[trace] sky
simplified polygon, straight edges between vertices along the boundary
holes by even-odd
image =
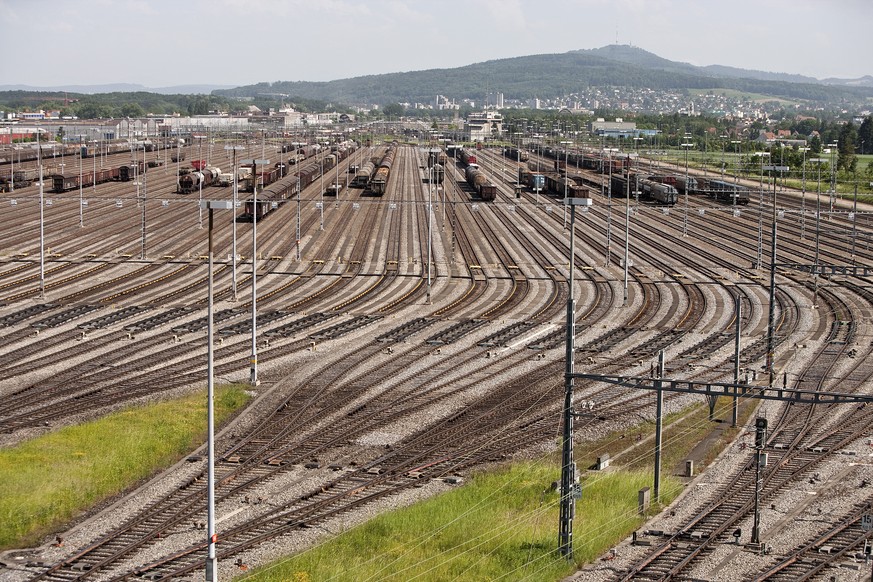
[[[194,84],[237,85],[281,81],[324,81],[372,74],[456,67],[501,58],[596,48],[612,44],[629,44],[668,59],[699,65],[715,64],[817,77],[855,78],[873,74],[873,0],[255,0],[0,0],[0,85],[58,86],[132,83],[154,88]]]

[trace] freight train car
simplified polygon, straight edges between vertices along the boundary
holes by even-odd
[[[324,195],[329,196],[338,196],[347,185],[347,176],[341,176],[339,180],[330,182],[327,186],[325,190]]]
[[[527,152],[514,147],[507,147],[503,149],[503,155],[512,160],[519,162],[525,162],[529,160],[529,156]]]
[[[526,168],[522,167],[519,167],[518,172],[518,182],[525,185],[533,191],[537,192],[542,191],[545,187],[545,176],[540,173],[532,172]]]
[[[496,199],[497,191],[497,187],[489,181],[487,176],[480,169],[476,164],[470,164],[465,170],[465,178],[467,182],[479,195],[485,201],[492,201]]]
[[[206,166],[197,171],[190,172],[180,175],[177,184],[177,192],[181,194],[187,194],[194,192],[218,182],[221,172],[219,168]]]
[[[380,195],[384,194],[387,187],[388,180],[395,155],[396,148],[393,144],[387,151],[380,162],[370,182],[370,188],[373,193]]]
[[[661,183],[670,185],[677,188],[678,182],[678,176],[667,174],[658,174],[654,175],[649,175],[648,178],[653,181]]]
[[[640,186],[636,183],[637,177],[636,175],[632,175],[630,179],[630,189],[628,183],[628,177],[623,174],[613,174],[610,179],[610,186],[609,195],[612,197],[627,198],[629,190],[632,193],[636,191]]]
[[[444,166],[440,164],[435,164],[426,172],[427,180],[439,184],[443,183],[445,171]]]
[[[703,187],[708,195],[719,201],[734,205],[747,205],[750,200],[750,193],[747,187],[735,183],[714,179],[704,179]]]
[[[659,204],[671,206],[676,204],[678,196],[678,191],[673,186],[654,181],[647,178],[643,178],[638,181],[642,194],[642,196]]]
[[[17,187],[24,187],[28,186],[33,182],[39,180],[39,168],[33,168],[31,169],[17,169],[12,172],[12,177],[14,182]],[[46,170],[43,168],[43,176],[49,175],[51,174],[46,174]]]
[[[623,172],[626,168],[627,162],[627,158],[622,158],[606,156],[602,154],[590,154],[583,157],[581,161],[581,167],[598,172],[602,174],[617,173]]]
[[[251,198],[246,201],[243,213],[237,218],[237,222],[252,222],[254,218],[260,220],[279,207],[287,200],[294,197],[321,175],[320,165],[315,163],[291,175],[285,177],[267,186],[263,190],[258,192],[257,203]]]
[[[675,184],[674,185],[680,193],[685,194],[686,192],[690,194],[693,193],[697,193],[698,189],[698,183],[696,178],[692,176],[676,176]]]
[[[460,150],[459,154],[461,162],[466,166],[473,164],[477,164],[477,158],[475,152],[468,149],[464,148]]]
[[[360,188],[366,188],[369,184],[374,172],[376,168],[375,164],[371,161],[367,161],[362,166],[358,168],[350,186]]]
[[[256,174],[252,171],[247,177],[241,178],[239,184],[240,191],[247,192],[253,192],[253,188],[256,180],[259,189],[262,189],[278,180],[283,175],[283,169],[274,167],[262,170]],[[242,166],[245,168],[251,166]]]
[[[327,154],[321,158],[321,165],[325,173],[334,168],[337,163],[337,159],[336,155],[332,154]]]
[[[299,148],[296,153],[303,156],[304,160],[314,156],[321,150],[320,146],[309,144],[311,145],[306,145]]]
[[[146,165],[141,160],[127,165],[123,165],[119,167],[118,181],[128,181],[133,180],[136,176],[141,175],[145,172]]]
[[[68,174],[55,174],[50,177],[52,181],[52,191],[56,193],[60,193],[79,188],[99,184],[118,179],[120,172],[119,168],[100,168],[102,169],[83,171],[82,173]]]
[[[389,167],[379,166],[370,182],[370,188],[375,194],[381,195],[385,193],[385,192],[390,171]]]
[[[437,164],[441,165],[445,165],[448,159],[447,155],[440,148],[434,148],[427,151],[427,167],[432,167]]]
[[[544,175],[545,181],[546,189],[556,194],[560,197],[579,198],[585,198],[589,197],[588,192],[588,188],[577,183],[570,177],[557,173],[549,173]]]
[[[301,190],[311,184],[323,174],[319,165],[320,164],[311,164],[311,165],[304,167],[293,175],[299,179]]]

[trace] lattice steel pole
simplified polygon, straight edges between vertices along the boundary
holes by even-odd
[[[576,206],[591,206],[591,200],[587,198],[564,198],[564,204],[571,206],[569,273],[569,294],[567,304],[565,382],[565,395],[563,413],[562,467],[561,474],[559,552],[569,560],[573,559],[572,535],[573,519],[575,511],[575,501],[579,494],[576,484],[575,465],[573,461],[573,397],[575,366],[574,358],[575,322],[574,275],[575,241],[575,224]]]

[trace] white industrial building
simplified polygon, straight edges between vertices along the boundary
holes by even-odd
[[[485,111],[481,112],[470,113],[465,122],[464,132],[466,141],[485,141],[503,135],[503,116],[499,113],[495,111]]]

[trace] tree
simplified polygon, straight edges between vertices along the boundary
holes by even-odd
[[[209,113],[210,106],[209,97],[207,96],[199,95],[188,102],[187,109],[188,115],[204,115]]]
[[[78,111],[78,117],[82,119],[95,119],[108,117],[111,115],[108,107],[104,105],[100,105],[90,102],[82,105]]]
[[[141,106],[137,103],[129,102],[131,103],[126,103],[121,106],[120,111],[121,115],[128,118],[132,117],[136,118],[145,116],[145,112]]]
[[[858,131],[858,138],[860,146],[860,154],[866,154],[873,153],[873,116],[867,116],[862,122]]]
[[[805,137],[810,135],[813,131],[817,129],[818,125],[818,121],[814,119],[804,119],[795,124],[790,128],[796,133]]]
[[[391,118],[398,118],[402,116],[405,112],[405,107],[398,103],[392,103],[384,107],[383,111],[386,117]]]
[[[838,141],[838,151],[837,170],[844,170],[848,172],[854,172],[856,168],[857,160],[855,153],[855,142],[857,139],[857,131],[853,123],[849,122],[843,125],[840,131]]]

